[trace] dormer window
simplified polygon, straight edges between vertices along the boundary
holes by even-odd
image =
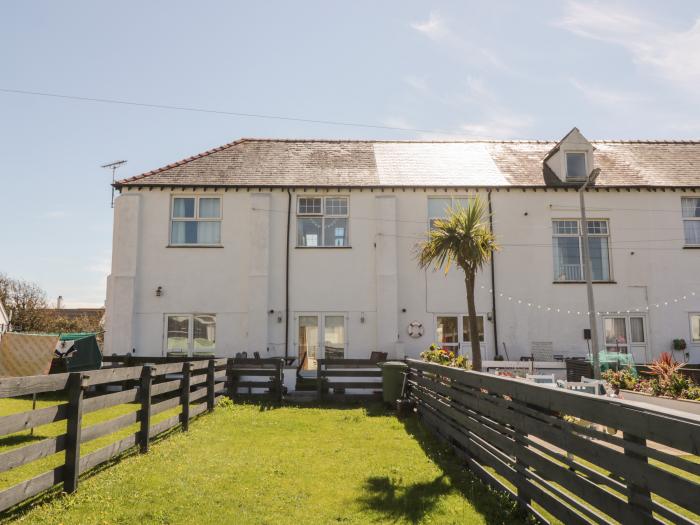
[[[566,181],[585,181],[587,176],[586,163],[586,154],[583,152],[566,152]]]

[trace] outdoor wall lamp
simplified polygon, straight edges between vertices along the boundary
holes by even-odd
[[[155,291],[155,295],[158,297],[161,297],[163,294],[163,288],[162,286],[158,286]]]

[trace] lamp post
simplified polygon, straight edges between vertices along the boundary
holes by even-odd
[[[591,348],[593,375],[596,380],[600,379],[599,344],[597,329],[596,314],[592,282],[592,271],[588,239],[588,225],[585,206],[584,194],[589,184],[593,184],[600,172],[600,168],[596,168],[590,173],[585,182],[579,189],[580,207],[582,228],[583,260],[584,277],[586,281],[590,328],[591,334]]]

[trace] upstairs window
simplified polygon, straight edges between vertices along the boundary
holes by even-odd
[[[586,168],[586,154],[582,152],[568,152],[566,155],[566,177],[567,181],[585,181],[588,175]]]
[[[171,229],[170,244],[175,246],[200,245],[219,245],[221,241],[220,233],[221,225],[221,197],[208,197],[190,196],[188,197],[173,197],[171,213]]]
[[[558,282],[584,281],[581,221],[577,219],[553,220],[553,246],[554,268],[554,280]],[[591,259],[592,275],[592,281],[610,281],[609,242],[608,220],[588,220],[588,226],[589,254]]]
[[[467,197],[428,197],[428,212],[429,226],[431,230],[434,228],[435,221],[438,220],[447,218],[449,209],[455,209],[459,206],[466,209],[469,205],[470,199]]]
[[[348,247],[348,197],[334,197],[298,197],[297,204],[297,247]]]
[[[689,246],[700,246],[700,198],[692,197],[684,197],[681,199],[682,205],[682,212],[684,232],[685,244]]]

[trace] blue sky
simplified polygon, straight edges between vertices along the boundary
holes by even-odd
[[[437,2],[415,1],[292,2],[74,1],[29,1],[0,3],[0,88],[325,120],[344,121],[433,131],[406,131],[324,125],[85,102],[0,92],[0,225],[0,272],[40,283],[53,301],[61,293],[69,306],[103,304],[111,250],[110,175],[98,166],[121,158],[129,161],[118,175],[131,176],[241,137],[418,138],[520,138],[557,139],[576,124],[588,138],[698,138],[700,132],[700,3],[694,1],[563,1]]]

